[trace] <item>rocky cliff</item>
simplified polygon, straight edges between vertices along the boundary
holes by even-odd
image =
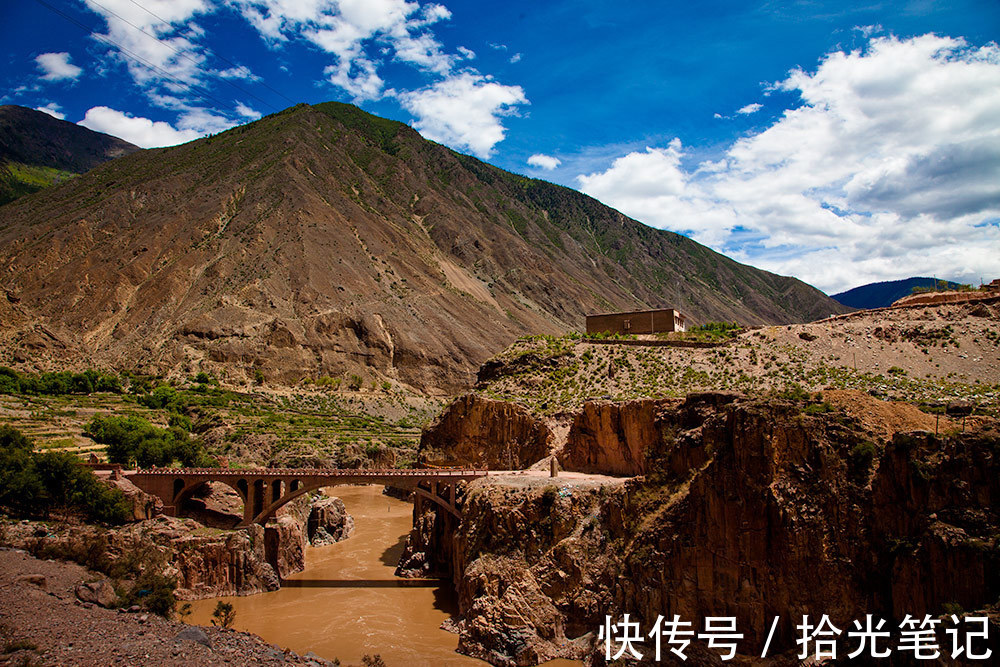
[[[459,398],[429,426],[422,433],[418,457],[421,462],[439,466],[480,466],[492,469],[522,469],[549,455],[553,440],[553,434],[546,424],[515,403],[491,400],[472,393]]]
[[[266,526],[254,525],[238,530],[211,528],[190,518],[158,516],[111,529],[76,524],[44,526],[28,522],[14,524],[3,532],[3,542],[35,552],[85,561],[90,565],[101,561],[107,570],[114,570],[113,562],[121,559],[134,560],[139,558],[162,563],[162,573],[177,581],[176,598],[189,599],[253,594],[279,589],[282,579],[305,568],[305,546],[310,543],[319,546],[349,538],[355,523],[339,498],[312,499],[304,497],[285,506],[275,520]],[[204,507],[212,509],[212,516],[226,526],[239,519],[220,510],[228,496],[213,490],[202,498]],[[132,487],[137,493],[130,495],[136,513],[144,510],[150,497]]]
[[[838,628],[850,628],[851,620],[872,613],[898,625],[904,615],[988,609],[1000,599],[1000,514],[997,510],[1000,436],[996,431],[946,435],[900,433],[887,443],[844,412],[787,402],[752,400],[732,394],[702,394],[649,411],[645,422],[634,427],[644,433],[641,448],[627,450],[642,460],[645,475],[616,483],[568,479],[520,481],[515,477],[477,480],[462,495],[463,521],[455,527],[421,516],[414,544],[453,545],[441,567],[451,571],[461,601],[460,650],[499,665],[528,665],[555,657],[585,657],[590,664],[604,663],[594,635],[608,613],[616,619],[627,612],[648,631],[658,615],[678,615],[699,625],[706,616],[734,616],[744,637],[739,650],[747,656],[759,655],[774,616],[780,619],[770,654],[795,652],[795,627],[803,614],[828,615]],[[718,661],[718,654],[695,641],[689,653],[700,664]]]
[[[646,450],[658,437],[654,416],[659,409],[669,403],[672,399],[647,399],[622,402],[602,401],[588,401],[574,418],[564,447],[558,460],[565,469],[596,473],[629,476],[644,474],[646,465]]]

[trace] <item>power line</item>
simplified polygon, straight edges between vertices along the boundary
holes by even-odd
[[[202,66],[199,62],[182,51],[156,36],[137,26],[107,7],[93,0],[88,0],[90,4],[99,7],[131,27],[168,48],[179,56],[189,61],[197,67]],[[280,109],[262,98],[223,77],[222,81],[244,94],[277,111]],[[240,66],[217,54],[213,54],[219,59],[238,69]],[[131,0],[136,6],[142,8],[155,18],[169,25],[169,22],[165,21],[140,5]],[[278,92],[274,91],[283,98],[292,102]]]
[[[262,86],[280,97],[289,103],[295,105],[296,101],[288,97],[281,92],[268,85],[262,78],[257,82]],[[166,20],[154,13],[146,7],[133,0],[129,0],[132,4],[148,13],[150,15],[165,24],[170,24],[171,22]],[[216,51],[212,51],[213,55],[218,59],[226,63],[232,67],[237,68],[241,67],[220,54]]]
[[[54,7],[44,0],[34,0],[38,3],[76,25],[98,39],[112,46],[116,47],[121,51],[152,70],[157,72],[179,84],[200,94],[203,99],[210,100],[221,107],[228,108],[230,104],[223,102],[196,85],[178,78],[127,49],[113,40],[99,34],[81,22]]]

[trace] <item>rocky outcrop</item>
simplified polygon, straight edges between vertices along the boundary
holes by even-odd
[[[582,481],[485,478],[472,483],[460,500],[464,520],[450,528],[431,507],[418,517],[410,543],[428,550],[443,546],[444,561],[435,565],[451,573],[460,597],[460,650],[499,665],[530,665],[555,657],[583,657],[589,664],[604,664],[603,651],[594,638],[606,614],[618,619],[626,612],[647,631],[659,615],[700,622],[707,616],[733,616],[744,635],[740,652],[759,656],[774,616],[780,621],[769,651],[795,657],[795,625],[804,614],[828,616],[838,628],[850,628],[850,621],[872,612],[897,625],[905,615],[940,614],[949,609],[982,610],[1000,597],[1000,512],[1000,434],[994,432],[936,437],[928,433],[898,434],[886,447],[862,423],[836,411],[810,415],[798,404],[711,393],[691,396],[682,403],[660,405],[643,426],[645,474],[624,484],[586,488]],[[701,644],[689,652],[696,665],[717,661],[719,655]],[[407,554],[419,562],[419,548]]]
[[[122,491],[128,503],[132,519],[138,521],[152,518],[160,514],[163,509],[163,502],[158,497],[145,493],[125,477],[113,477],[106,483]]]
[[[418,456],[420,461],[440,466],[479,466],[494,469],[522,469],[549,455],[553,440],[553,434],[546,424],[523,407],[514,403],[489,399],[473,394],[457,398],[422,434]]]
[[[677,401],[670,399],[651,400],[647,399],[623,402],[599,401],[587,401],[573,421],[565,444],[559,456],[559,462],[565,469],[600,474],[631,476],[644,474],[646,466],[646,452],[660,436],[654,422],[655,413],[663,406]]]
[[[311,503],[307,527],[308,539],[312,546],[323,546],[335,543],[350,537],[354,530],[354,519],[348,514],[342,499],[334,497],[326,497]]]
[[[434,510],[431,503],[415,503],[413,513],[413,527],[408,535],[395,572],[396,576],[407,577],[449,577],[452,573],[452,564],[456,561],[455,543],[452,538],[458,523],[449,512]],[[461,504],[465,493],[460,493],[455,501]]]
[[[221,596],[248,595],[280,588],[279,570],[282,577],[303,568],[303,537],[292,527],[301,525],[286,517],[292,525],[275,532],[268,545],[265,527],[254,525],[242,530],[222,531],[208,529],[191,519],[160,516],[114,529],[105,529],[94,526],[48,524],[43,527],[29,522],[11,524],[4,536],[5,543],[44,557],[76,560],[104,572],[128,571],[139,563],[144,567],[153,566],[177,582],[176,596],[181,599],[196,599]]]
[[[285,578],[289,575],[304,570],[305,559],[306,532],[302,523],[291,516],[278,516],[275,521],[264,527],[264,544],[266,561],[272,566],[280,578]]]
[[[176,596],[181,599],[194,599],[230,595],[247,595],[278,589],[280,585],[279,575],[266,548],[264,528],[255,524],[244,530],[208,533],[197,523],[189,519],[160,517],[155,520],[132,525],[109,533],[112,553],[131,553],[142,544],[155,545],[167,559],[166,574],[176,577],[178,584]]]

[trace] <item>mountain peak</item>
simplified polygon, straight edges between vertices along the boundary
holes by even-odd
[[[654,307],[677,307],[697,321],[720,320],[771,324],[811,319],[844,309],[804,283],[741,265],[682,236],[648,227],[573,190],[509,173],[426,140],[403,123],[379,118],[346,104],[300,105],[231,130],[177,147],[145,151],[113,161],[71,181],[0,208],[0,287],[20,297],[0,335],[4,355],[28,359],[28,349],[42,349],[53,357],[166,373],[202,367],[232,379],[257,375],[289,383],[312,377],[357,375],[367,382],[398,382],[434,393],[467,389],[479,364],[521,335],[561,333],[582,326],[587,312]]]

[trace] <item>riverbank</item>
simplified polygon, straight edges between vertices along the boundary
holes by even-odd
[[[146,613],[131,613],[107,609],[79,600],[75,592],[77,585],[96,579],[92,572],[76,564],[37,559],[22,551],[0,548],[0,665],[160,665],[164,666],[263,665],[320,665],[326,663],[279,648],[250,633],[212,627],[199,628]]]
[[[233,604],[236,612],[235,628],[252,632],[276,644],[302,652],[311,651],[327,659],[359,664],[364,655],[380,655],[387,665],[436,665],[460,667],[483,666],[484,662],[455,653],[459,636],[440,628],[457,612],[457,602],[451,581],[431,579],[403,579],[393,575],[404,541],[412,525],[412,503],[382,494],[381,486],[339,487],[334,490],[356,522],[353,536],[334,545],[306,548],[304,571],[284,577],[281,589],[252,596],[218,598],[193,601],[190,621],[207,624],[219,598]]]

